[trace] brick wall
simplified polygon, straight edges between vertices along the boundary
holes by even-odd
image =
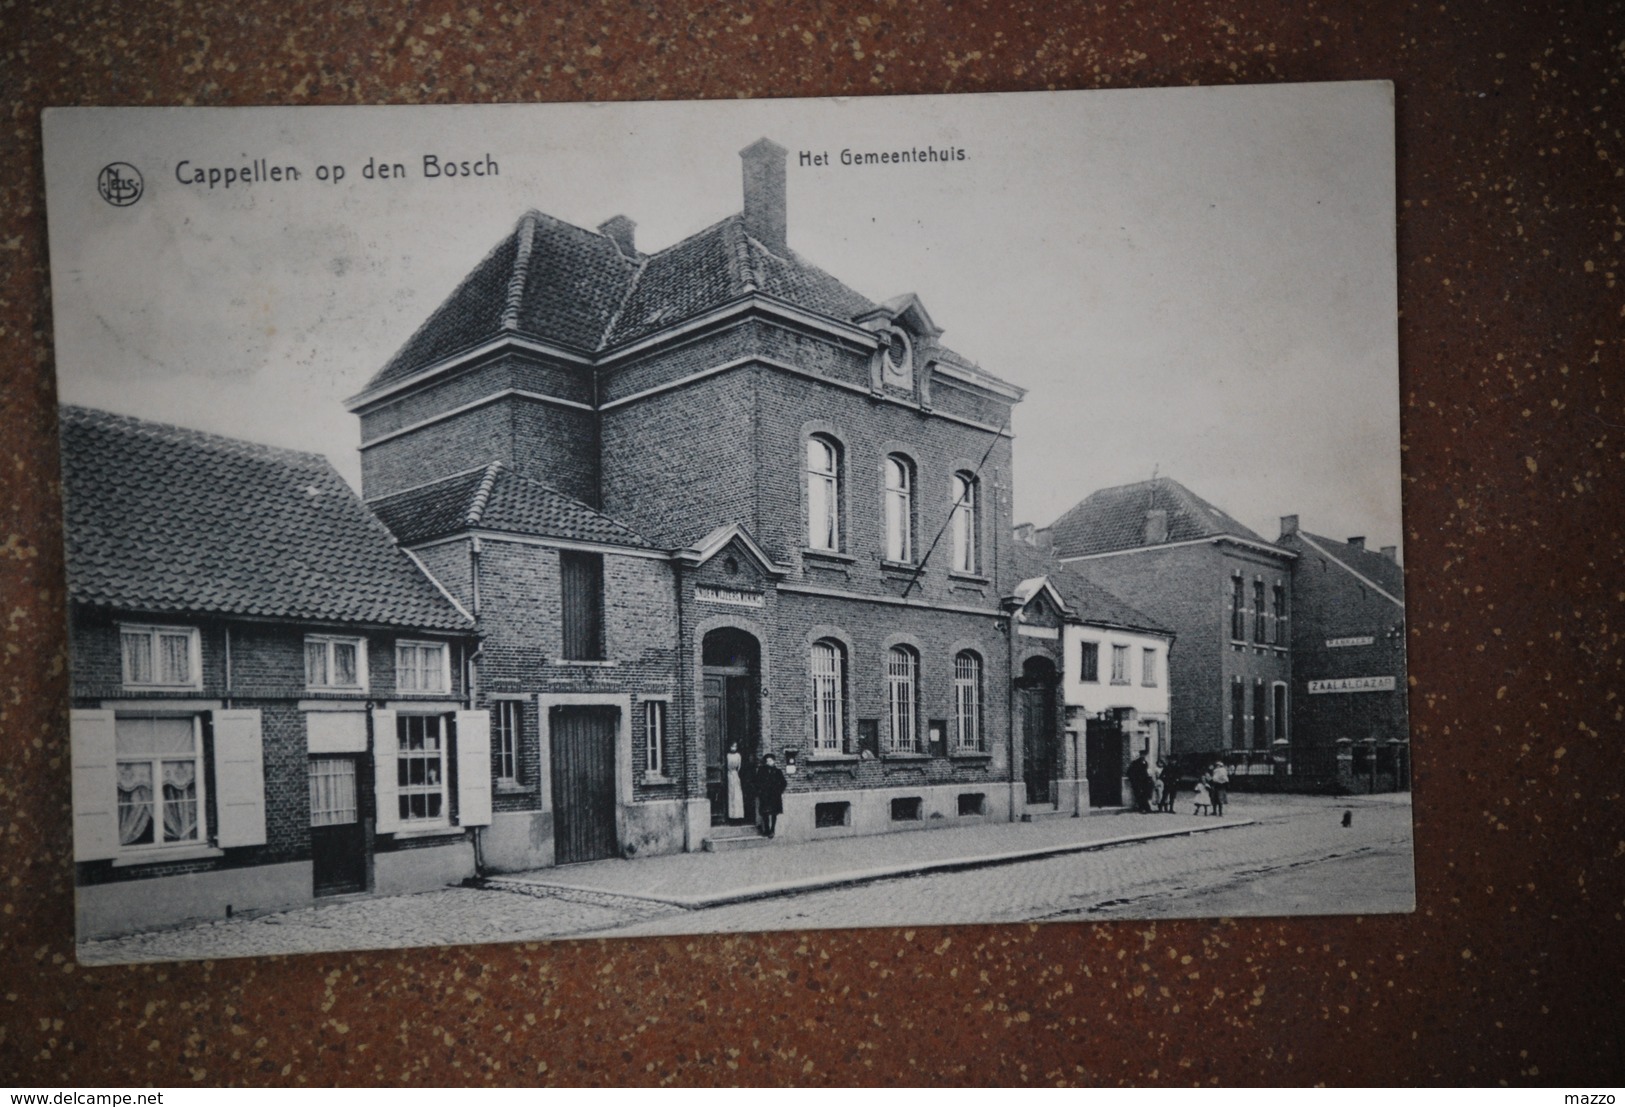
[[[1403,640],[1396,645],[1389,635],[1396,626],[1404,628],[1403,610],[1314,549],[1290,536],[1281,540],[1301,553],[1293,580],[1294,720],[1294,745],[1327,747],[1344,737],[1354,740],[1408,737],[1407,686]],[[1393,692],[1308,693],[1309,681],[1364,676],[1391,676],[1396,687]],[[1327,639],[1372,638],[1371,644],[1327,647]]]

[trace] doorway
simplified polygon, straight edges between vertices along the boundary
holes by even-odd
[[[351,756],[316,756],[308,760],[313,895],[320,897],[365,891],[367,882],[365,828],[360,815],[359,758]]]
[[[753,822],[755,818],[753,781],[760,750],[758,695],[760,662],[760,647],[755,637],[737,628],[722,628],[706,633],[702,643],[702,671],[707,794],[713,825]],[[730,785],[728,755],[731,746],[736,746],[739,757],[738,775],[742,804],[731,817],[729,809]]]
[[[1120,722],[1115,717],[1107,719],[1090,718],[1086,721],[1085,744],[1085,764],[1091,808],[1114,807],[1123,806],[1123,735]]]
[[[619,708],[598,706],[555,706],[549,714],[551,785],[554,817],[555,864],[567,864],[619,856],[616,816],[616,744],[619,720]]]
[[[1022,707],[1023,753],[1023,770],[1027,801],[1031,804],[1053,803],[1056,799],[1055,786],[1058,744],[1056,699],[1057,674],[1053,663],[1046,657],[1032,657],[1024,664],[1022,677],[1017,681]]]

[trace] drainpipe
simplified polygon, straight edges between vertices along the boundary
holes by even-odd
[[[224,662],[224,703],[226,708],[232,708],[233,692],[233,685],[230,624],[223,622],[224,644],[223,658]]]
[[[689,814],[690,797],[690,747],[687,712],[683,708],[688,698],[687,654],[684,642],[683,564],[673,558],[674,597],[676,610],[676,656],[677,682],[673,703],[677,706],[679,747],[682,751],[680,779],[683,797],[683,821],[684,853],[690,852],[693,847]],[[671,719],[668,718],[668,743],[672,740]]]
[[[1015,645],[1016,632],[1015,628],[1014,611],[1006,610],[1004,617],[1007,642],[1007,681],[1006,685],[1008,750],[1007,757],[1007,772],[1009,776],[1009,822],[1019,821],[1017,810],[1018,788],[1016,773],[1016,687],[1014,671]]]

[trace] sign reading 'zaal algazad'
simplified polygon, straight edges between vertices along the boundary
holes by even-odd
[[[1392,675],[1382,676],[1356,677],[1321,680],[1313,680],[1308,683],[1309,694],[1344,692],[1378,692],[1395,690],[1395,679]]]

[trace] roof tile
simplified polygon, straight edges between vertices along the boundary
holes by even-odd
[[[1051,527],[1051,539],[1057,556],[1067,558],[1144,547],[1147,513],[1154,509],[1167,512],[1167,544],[1225,536],[1267,545],[1266,539],[1174,480],[1161,478],[1098,490],[1061,516]]]
[[[473,529],[638,548],[650,546],[641,536],[616,520],[540,482],[516,473],[495,461],[487,466],[373,501],[369,505],[402,544],[409,546]]]
[[[63,406],[60,413],[69,595],[75,602],[147,612],[231,615],[448,631],[472,631],[472,624],[393,542],[386,530],[323,457],[83,408]]]

